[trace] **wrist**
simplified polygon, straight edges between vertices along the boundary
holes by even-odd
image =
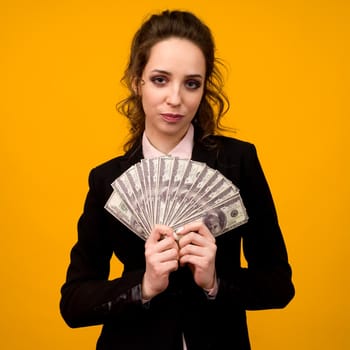
[[[218,284],[219,286],[218,280],[215,272],[214,279],[214,280],[211,287],[209,288],[202,288],[207,295],[207,296],[211,297],[215,297],[217,295],[218,289]]]
[[[141,286],[141,294],[142,302],[145,303],[150,301],[153,297],[152,293],[151,292],[147,287],[147,283],[145,281],[145,277],[142,281]]]

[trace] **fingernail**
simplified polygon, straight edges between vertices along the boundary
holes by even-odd
[[[182,227],[180,227],[175,230],[177,232],[175,233],[179,233],[184,230],[184,229],[183,225]]]

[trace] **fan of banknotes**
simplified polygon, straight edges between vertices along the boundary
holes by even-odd
[[[168,156],[144,159],[132,166],[127,170],[112,183],[113,191],[104,208],[141,238],[146,240],[155,224],[162,224],[172,227],[175,232],[187,223],[200,220],[205,223],[215,237],[247,222],[248,216],[238,188],[218,171],[211,168],[204,163],[191,160]]]

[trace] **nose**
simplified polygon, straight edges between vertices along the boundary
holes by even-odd
[[[180,86],[176,84],[175,86],[175,84],[170,87],[169,88],[169,89],[166,101],[169,105],[176,106],[180,105],[181,103],[181,88]]]

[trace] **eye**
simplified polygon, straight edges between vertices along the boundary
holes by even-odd
[[[163,76],[155,76],[150,78],[151,82],[152,82],[156,85],[163,85],[167,82],[167,78]]]
[[[192,90],[193,90],[197,89],[201,87],[201,82],[197,80],[193,79],[186,81],[186,84],[185,82],[186,87]]]

